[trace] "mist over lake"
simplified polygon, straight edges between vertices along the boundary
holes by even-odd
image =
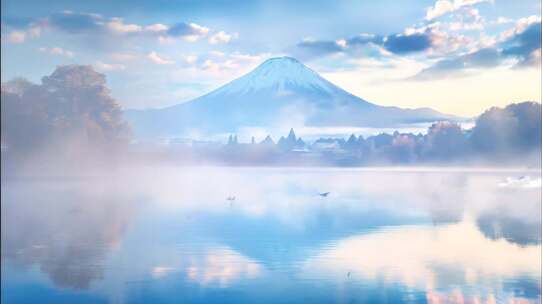
[[[466,301],[540,301],[541,265],[540,202],[540,170],[410,168],[340,169],[147,167],[121,169],[114,175],[64,179],[22,179],[3,181],[2,204],[2,302],[111,303],[187,302],[196,303],[223,302],[299,303],[316,302],[429,302],[446,299]]]

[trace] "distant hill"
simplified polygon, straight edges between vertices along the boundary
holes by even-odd
[[[188,102],[161,109],[139,110],[125,110],[125,117],[131,124],[136,136],[143,137],[181,135],[194,131],[210,134],[235,132],[242,127],[258,127],[270,129],[276,127],[310,126],[319,127],[391,127],[404,124],[430,122],[438,120],[457,120],[457,117],[440,113],[429,108],[407,109],[380,106],[369,102],[351,94],[323,78],[318,74],[295,59],[290,57],[270,58],[247,74],[205,95]],[[397,98],[401,98],[399,91]]]

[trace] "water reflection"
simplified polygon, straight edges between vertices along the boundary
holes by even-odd
[[[541,289],[540,187],[532,187],[532,181],[540,180],[540,172],[442,170],[426,169],[391,170],[219,168],[129,168],[115,176],[70,181],[34,180],[2,181],[2,302],[34,302],[38,299],[46,301],[139,303],[184,301],[189,302],[311,302],[501,302],[507,300],[539,301]],[[529,175],[529,188],[512,181]],[[37,285],[40,292],[21,292]],[[328,197],[319,196],[320,192],[330,192]]]
[[[107,190],[108,185],[101,183],[76,183],[65,181],[61,183],[39,182],[24,182],[17,181],[3,184],[2,199],[2,261],[8,260],[19,269],[38,264],[41,271],[47,274],[57,287],[88,288],[92,281],[103,278],[104,269],[103,260],[110,251],[119,247],[123,235],[129,222],[135,211],[135,204],[129,199],[111,189]]]
[[[506,295],[512,290],[506,290],[503,282],[516,281],[522,277],[537,278],[542,270],[540,263],[540,246],[521,247],[503,240],[499,241],[488,239],[479,231],[473,223],[465,221],[460,223],[433,227],[416,226],[384,230],[367,235],[357,236],[341,240],[324,250],[315,257],[309,259],[304,266],[306,276],[324,275],[331,276],[333,280],[346,280],[352,276],[371,281],[380,280],[390,284],[399,282],[409,288],[428,291],[428,300],[440,293],[447,295],[454,293],[460,295],[461,299],[474,302],[487,301],[490,297],[514,296]]]
[[[222,287],[227,287],[234,281],[245,278],[249,279],[254,278],[260,275],[262,271],[262,267],[254,261],[245,257],[230,249],[226,248],[214,248],[201,256],[191,261],[190,265],[187,269],[187,275],[190,280],[197,282],[202,285],[206,285],[215,283]]]

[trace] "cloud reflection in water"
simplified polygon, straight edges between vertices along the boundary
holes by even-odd
[[[540,188],[498,186],[509,177],[530,176],[531,181],[539,178],[540,172],[525,172],[424,168],[390,169],[170,168],[124,168],[116,179],[66,181],[17,181],[2,185],[2,265],[14,265],[12,272],[25,276],[35,266],[50,279],[53,285],[47,299],[58,300],[57,290],[83,290],[114,302],[145,302],[160,299],[168,303],[183,293],[188,301],[210,302],[220,294],[216,290],[227,292],[233,302],[270,298],[285,291],[292,302],[307,302],[316,299],[336,300],[339,293],[349,294],[351,299],[382,300],[379,289],[386,287],[389,301],[407,301],[411,295],[422,302],[441,300],[488,301],[506,299],[536,299],[540,293],[540,211]],[[332,192],[326,199],[318,195],[321,191]],[[313,292],[305,295],[298,290],[312,288]],[[226,200],[229,195],[237,197],[233,204]]]

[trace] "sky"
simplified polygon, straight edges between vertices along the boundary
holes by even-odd
[[[44,75],[50,75],[57,65],[76,64],[91,65],[106,76],[113,95],[124,108],[158,108],[185,102],[204,94],[248,72],[266,59],[284,55],[295,57],[333,83],[366,100],[381,105],[409,108],[430,107],[445,113],[467,116],[477,115],[490,107],[530,100],[540,102],[542,98],[541,49],[541,0],[408,0],[398,1],[340,0],[336,1],[310,0],[291,1],[281,0],[121,0],[114,1],[24,0],[1,0],[1,70],[2,82],[20,76],[38,83]]]

